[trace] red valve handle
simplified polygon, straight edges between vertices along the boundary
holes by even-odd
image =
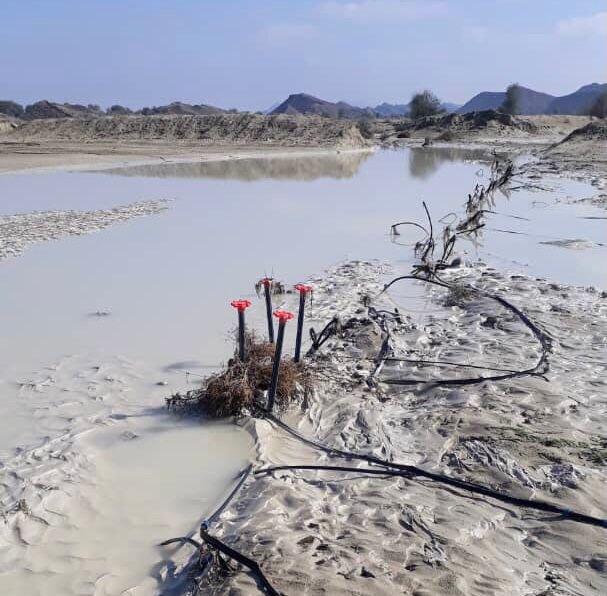
[[[295,284],[295,289],[299,291],[301,293],[305,294],[313,292],[313,290],[312,286],[307,285],[303,284],[297,284],[296,286]]]
[[[285,322],[289,320],[294,318],[294,314],[291,313],[287,311],[279,310],[277,310],[273,313],[276,318],[278,318],[280,322]]]
[[[251,306],[251,302],[248,300],[244,299],[242,300],[234,300],[231,302],[231,306],[235,308],[240,312],[244,312],[247,308]]]

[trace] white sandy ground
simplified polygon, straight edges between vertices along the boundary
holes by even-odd
[[[90,211],[59,211],[37,212],[0,216],[0,260],[20,255],[29,245],[49,240],[54,240],[74,235],[90,234],[101,230],[115,223],[122,222],[134,217],[156,214],[167,209],[168,200],[138,202],[113,208]]]
[[[374,364],[359,357],[374,358],[382,342],[377,326],[365,325],[329,342],[312,364],[319,377],[313,401],[286,414],[285,420],[304,434],[336,448],[374,455],[494,487],[514,495],[547,500],[601,518],[606,518],[607,412],[607,295],[597,290],[557,285],[476,265],[445,273],[447,281],[461,280],[503,296],[522,309],[554,339],[548,374],[466,387],[368,388],[364,381]],[[599,595],[607,592],[607,530],[567,521],[440,486],[427,480],[377,479],[339,472],[285,472],[249,480],[233,505],[211,532],[258,561],[275,588],[287,594],[467,594]],[[439,288],[427,293],[433,307],[431,316],[409,317],[395,329],[399,354],[518,369],[532,365],[540,352],[530,333],[512,314],[490,300],[452,295]],[[312,282],[316,288],[314,318],[320,324],[338,312],[343,321],[353,316],[364,318],[363,296],[376,296],[386,278],[384,268],[372,263],[356,262],[340,266]],[[311,464],[358,465],[354,462],[332,459],[259,420],[245,424],[257,439],[258,465]],[[390,365],[381,372],[380,379],[395,376],[434,378],[470,376],[468,370]],[[203,588],[200,593],[251,594],[257,589],[248,575],[241,573]],[[405,287],[375,300],[377,307],[393,309]]]

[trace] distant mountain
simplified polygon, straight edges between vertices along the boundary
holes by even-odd
[[[45,100],[41,100],[27,106],[22,117],[27,120],[57,118],[92,118],[100,116],[104,114],[103,110],[97,105],[90,104],[86,106],[78,104],[61,103],[56,103]]]
[[[383,102],[383,103],[378,105],[373,108],[367,108],[373,111],[378,118],[383,118],[402,117],[407,116],[410,112],[410,104],[392,104]],[[442,111],[449,113],[455,112],[461,105],[447,102],[441,104]]]
[[[303,93],[291,94],[287,99],[270,112],[273,114],[315,114],[332,118],[355,118],[373,117],[375,113],[370,109],[365,109],[354,106],[342,101],[338,102],[331,102],[317,98],[311,95]]]
[[[189,104],[177,101],[163,106],[145,107],[137,112],[138,114],[147,115],[165,115],[169,114],[184,115],[208,115],[225,113],[228,111],[217,107],[204,104]]]
[[[478,94],[473,97],[456,111],[462,114],[476,111],[480,111],[499,108],[502,104],[505,98],[505,92],[486,92],[486,91]]]
[[[555,98],[549,106],[549,113],[554,114],[581,114],[587,112],[600,95],[607,93],[607,84],[592,83],[581,87],[576,91],[568,95]]]
[[[458,111],[461,106],[461,104],[457,104],[449,102],[445,102],[441,104],[441,106],[444,111],[448,113],[453,113]]]
[[[555,98],[551,95],[539,92],[520,86],[519,113],[527,115],[547,113],[548,106]],[[501,106],[505,98],[505,92],[481,92],[467,102],[456,111],[459,113],[464,113],[487,110],[491,109],[496,110]]]
[[[385,118],[405,116],[410,112],[409,104],[392,104],[384,102],[384,103],[378,105],[373,108],[368,108],[374,111],[378,118]]]
[[[24,110],[23,106],[13,101],[9,100],[0,100],[0,115],[8,116],[10,117],[19,118],[23,116]]]
[[[564,114],[575,115],[584,113],[600,95],[607,92],[607,84],[594,83],[582,87],[573,93],[561,97],[557,97],[521,86],[519,113],[524,115],[543,114]],[[505,98],[505,92],[481,92],[472,98],[456,111],[460,113],[465,113],[490,109],[496,110],[501,106]]]
[[[45,100],[38,101],[23,108],[18,104],[9,100],[0,102],[0,114],[3,114],[28,120],[47,119],[79,118],[89,119],[107,115],[111,116],[126,115],[132,114],[151,115],[161,114],[203,115],[222,114],[230,111],[204,104],[192,105],[180,102],[176,102],[163,106],[146,107],[136,113],[126,107],[119,105],[112,105],[106,112],[98,106],[93,104],[85,105],[65,103],[58,103]]]
[[[263,110],[260,110],[260,113],[266,115],[270,114],[279,106],[281,102],[274,102],[270,107]]]

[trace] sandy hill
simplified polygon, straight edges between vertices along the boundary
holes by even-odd
[[[468,137],[476,135],[482,135],[493,134],[498,135],[507,134],[513,136],[525,136],[530,133],[536,133],[537,127],[528,120],[502,113],[495,110],[484,110],[462,114],[441,114],[418,119],[410,123],[410,131],[425,134],[433,132],[450,133],[455,139],[459,133]]]
[[[267,116],[256,114],[217,114],[212,115],[107,116],[91,119],[66,118],[35,120],[24,123],[8,135],[12,140],[25,141],[62,141],[81,142],[104,141],[178,141],[209,144],[274,144],[288,146],[316,146],[359,147],[368,144],[356,123],[345,120],[328,121],[318,116],[285,115]]]
[[[559,144],[597,140],[595,141],[607,141],[607,121],[603,120],[598,120],[592,121],[585,125],[574,130],[562,140]]]

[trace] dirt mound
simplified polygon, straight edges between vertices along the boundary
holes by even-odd
[[[291,116],[287,115],[267,116],[255,114],[220,114],[216,115],[120,116],[87,119],[69,118],[38,120],[25,123],[8,136],[23,141],[41,140],[86,142],[95,141],[171,141],[209,144],[274,144],[286,146],[317,146],[360,147],[368,144],[355,123],[346,121],[332,121],[316,116]]]
[[[576,129],[564,138],[559,144],[561,144],[578,141],[599,140],[607,141],[607,120],[591,121],[584,126]]]
[[[514,116],[493,110],[484,110],[460,114],[455,113],[444,115],[440,115],[427,117],[416,120],[413,125],[414,129],[418,130],[423,129],[433,129],[438,131],[465,132],[481,131],[490,128],[500,130],[510,130],[514,129],[522,132],[531,133],[535,132],[536,128],[534,124],[526,120],[521,119]]]

